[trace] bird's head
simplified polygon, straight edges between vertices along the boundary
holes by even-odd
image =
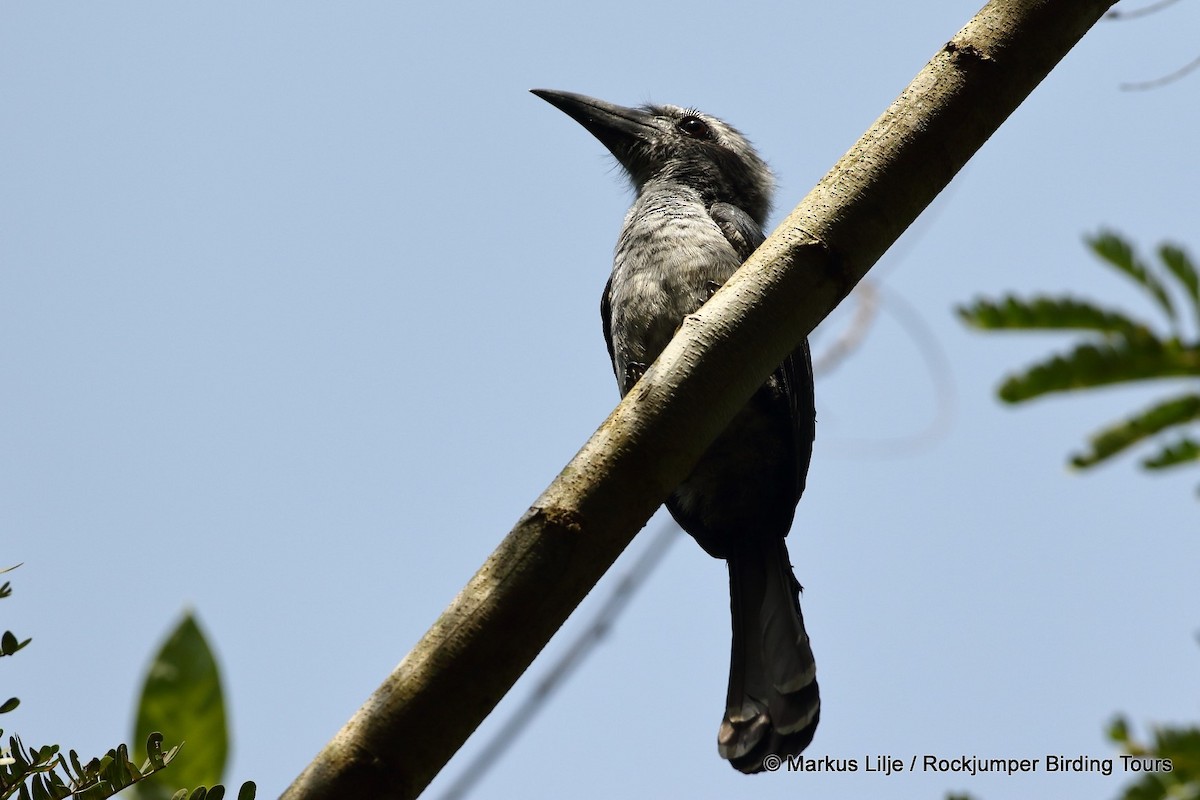
[[[724,121],[696,110],[670,105],[648,105],[637,108],[624,107],[575,93],[536,89],[533,93],[560,109],[582,125],[606,146],[626,171],[637,191],[650,181],[676,182],[697,190],[709,202],[728,202],[739,207],[762,225],[769,212],[774,180],[769,168],[742,134]]]

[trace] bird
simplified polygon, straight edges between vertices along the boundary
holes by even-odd
[[[802,752],[812,741],[821,712],[814,660],[799,601],[801,587],[794,576],[785,541],[806,481],[815,434],[815,409],[811,357],[806,339],[774,370],[665,502],[671,514],[708,554],[728,563],[732,625],[731,657],[725,712],[718,730],[718,754],[742,773],[758,773]],[[764,225],[770,210],[775,182],[772,172],[743,134],[722,120],[693,108],[666,105],[626,107],[572,92],[536,89],[531,92],[567,114],[600,141],[617,161],[636,193],[615,246],[612,272],[600,298],[603,332],[620,392],[626,395],[671,339],[685,318],[705,303],[765,239]]]

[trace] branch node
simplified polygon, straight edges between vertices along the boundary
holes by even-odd
[[[825,238],[814,233],[810,230],[801,226],[796,226],[796,230],[803,235],[804,239],[800,246],[806,248],[818,248],[822,252],[821,263],[825,277],[835,284],[840,297],[848,296],[857,282],[855,275],[849,266],[848,260]]]
[[[521,522],[534,521],[540,518],[543,522],[545,531],[550,532],[563,533],[575,536],[582,534],[585,528],[582,515],[576,510],[553,505],[551,506],[531,506]]]
[[[961,67],[970,64],[977,64],[994,63],[994,59],[978,47],[969,43],[961,43],[951,39],[944,47],[944,51],[950,54],[953,61]]]

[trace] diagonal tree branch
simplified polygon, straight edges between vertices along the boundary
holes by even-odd
[[[286,791],[284,798],[415,798],[495,706],[563,622],[772,369],[842,300],[872,265],[1065,54],[1112,5],[1112,0],[992,0],[947,44],[726,285],[685,322],[664,353],[527,512],[412,651]]]

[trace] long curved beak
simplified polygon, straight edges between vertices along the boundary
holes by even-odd
[[[580,94],[553,90],[533,89],[532,93],[553,105],[574,119],[597,138],[627,169],[631,169],[637,147],[648,140],[656,129],[652,123],[653,115],[640,109],[624,107]]]

